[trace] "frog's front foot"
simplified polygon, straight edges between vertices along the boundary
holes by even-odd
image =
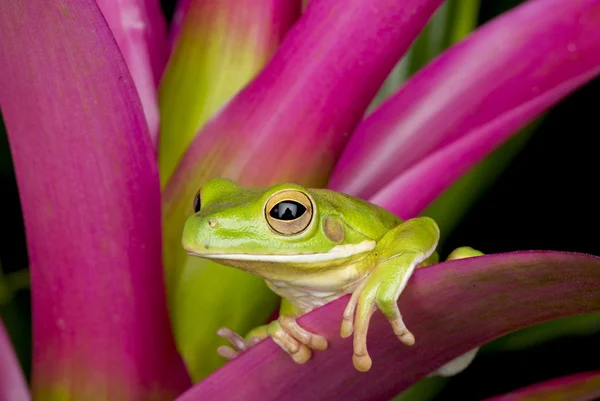
[[[404,323],[396,302],[398,296],[400,284],[395,281],[380,280],[375,274],[365,280],[354,290],[345,310],[341,327],[341,337],[346,338],[354,333],[354,345],[353,363],[356,369],[362,372],[370,370],[372,361],[367,350],[367,334],[370,320],[374,312],[378,309],[382,311],[389,321],[396,336],[404,344],[410,346],[415,343],[415,337],[408,329]]]
[[[289,315],[281,315],[277,321],[271,322],[268,326],[268,334],[272,337],[273,341],[281,347],[285,352],[289,354],[296,363],[301,364],[306,363],[310,358],[312,353],[310,349],[321,350],[325,350],[328,345],[326,338],[320,335],[308,331],[299,326],[294,317]]]
[[[217,330],[217,335],[223,338],[228,340],[233,346],[219,346],[217,349],[217,353],[221,356],[225,358],[230,360],[235,358],[241,353],[245,351],[262,340],[262,337],[250,337],[249,339],[245,339],[237,333],[227,328],[221,328]]]

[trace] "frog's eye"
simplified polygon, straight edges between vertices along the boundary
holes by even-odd
[[[200,190],[198,190],[194,197],[193,204],[194,213],[198,213],[200,211],[201,207]]]
[[[267,202],[265,210],[265,215],[270,228],[279,234],[290,235],[298,234],[307,228],[311,221],[313,213],[312,203],[310,199],[305,193],[295,190],[283,190],[271,196]]]

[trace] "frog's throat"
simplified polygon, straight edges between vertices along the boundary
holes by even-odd
[[[376,247],[376,242],[371,240],[366,240],[356,244],[337,245],[327,252],[317,253],[283,254],[262,254],[240,253],[196,253],[192,251],[188,251],[189,254],[206,258],[215,259],[261,262],[282,263],[314,263],[323,262],[348,258],[363,253],[372,251]]]

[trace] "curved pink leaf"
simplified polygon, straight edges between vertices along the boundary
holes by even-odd
[[[479,127],[451,143],[438,149],[405,171],[401,175],[372,196],[369,200],[383,207],[404,219],[415,217],[457,179],[467,172],[469,168],[473,166],[499,146],[527,122],[543,112],[549,107],[600,73],[600,66],[596,69],[567,81],[542,95],[522,105]]]
[[[591,401],[600,399],[600,371],[580,373],[554,379],[528,386],[511,393],[493,397],[486,399],[486,401],[541,401],[545,400],[558,401]]]
[[[23,2],[0,2],[0,102],[5,120],[23,209],[31,268],[34,349],[33,384],[35,398],[50,400],[69,394],[74,399],[109,399],[114,400],[171,399],[190,384],[171,335],[165,299],[161,260],[160,194],[156,159],[135,87],[114,39],[94,0],[70,0],[59,2],[30,0]]]
[[[31,399],[26,381],[7,333],[1,320],[0,321],[0,401],[27,401]]]
[[[316,352],[306,365],[297,365],[269,339],[264,341],[223,367],[179,397],[177,401],[190,401],[210,399],[245,400],[332,400],[341,399],[351,401],[389,399],[442,365],[469,350],[510,332],[555,318],[600,310],[600,258],[591,255],[545,251],[525,251],[449,261],[416,270],[398,301],[405,321],[416,337],[416,345],[407,347],[398,342],[386,320],[378,313],[374,314],[369,331],[369,350],[373,359],[373,368],[367,373],[356,372],[352,364],[352,340],[338,337],[343,310],[349,297],[343,297],[300,318],[301,324],[308,329],[325,335],[331,341],[327,351]]]
[[[98,5],[102,11],[117,42],[132,76],[141,101],[154,145],[158,142],[159,116],[157,98],[157,88],[167,60],[167,41],[166,22],[158,0],[97,0]]]
[[[446,52],[413,77],[401,90],[361,123],[353,134],[336,167],[330,182],[330,188],[368,198],[398,175],[433,151],[480,127],[509,113],[514,109],[544,96],[566,82],[590,73],[589,80],[600,65],[600,32],[597,28],[600,17],[600,0],[531,0],[492,21]],[[523,123],[534,117],[533,112]]]

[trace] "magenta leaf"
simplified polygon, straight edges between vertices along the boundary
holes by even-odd
[[[410,79],[401,90],[361,123],[356,129],[336,166],[329,187],[368,199],[393,179],[434,151],[478,129],[504,119],[506,127],[499,127],[495,136],[507,137],[506,130],[510,134],[576,88],[586,80],[579,82],[557,97],[556,92],[582,78],[589,80],[600,72],[600,32],[597,28],[600,17],[600,3],[596,0],[531,0],[493,20],[447,51]],[[528,111],[517,119],[505,115],[535,102],[546,103]]]
[[[172,399],[190,384],[169,328],[161,262],[160,195],[156,156],[149,137],[140,102],[131,77],[115,41],[94,0],[71,0],[59,2],[30,0],[22,2],[0,2],[0,101],[6,124],[23,210],[31,268],[33,323],[33,397],[46,400],[61,399],[68,393],[73,399],[152,400]]]
[[[1,320],[0,321],[0,401],[27,401],[31,399],[26,381],[7,333]]]
[[[541,401],[545,400],[560,401],[591,401],[600,399],[600,371],[579,373],[546,381],[528,386],[508,394],[492,397],[485,400],[487,401]]]
[[[372,318],[368,344],[374,365],[368,373],[357,372],[352,365],[352,340],[339,338],[341,318],[348,296],[328,304],[300,318],[299,322],[308,329],[326,336],[331,344],[326,351],[316,352],[306,365],[297,365],[268,338],[223,367],[179,397],[177,401],[190,401],[210,399],[245,400],[342,400],[353,401],[389,399],[447,362],[471,349],[513,331],[552,319],[600,310],[600,258],[591,255],[546,251],[524,251],[449,261],[416,270],[398,301],[407,326],[415,333],[416,343],[412,348],[402,345],[394,335],[388,322],[377,312]]]

